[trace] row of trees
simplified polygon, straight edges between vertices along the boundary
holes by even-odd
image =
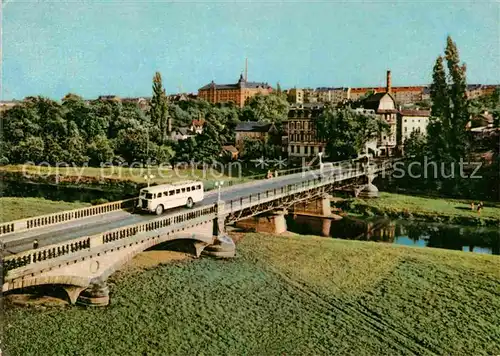
[[[288,105],[284,97],[278,94],[263,96],[258,94],[242,109],[230,103],[214,105],[202,100],[181,101],[176,103],[168,102],[160,73],[156,73],[153,79],[153,94],[148,112],[142,111],[136,103],[102,100],[87,102],[77,95],[69,94],[64,97],[61,103],[42,97],[29,97],[12,108],[2,113],[3,135],[1,145],[1,163],[48,162],[52,164],[63,162],[98,166],[103,162],[127,162],[155,160],[162,163],[194,160],[207,162],[220,157],[222,144],[234,142],[234,129],[238,122],[243,120],[268,121],[279,125],[287,117]],[[173,129],[190,125],[192,120],[201,118],[205,120],[204,134],[179,142],[172,142],[168,135],[169,119]]]

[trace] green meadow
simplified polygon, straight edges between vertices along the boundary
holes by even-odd
[[[156,266],[138,267],[129,266],[110,278],[111,304],[101,309],[65,305],[53,306],[14,306],[5,298],[2,349],[8,355],[274,355],[500,355],[500,258],[495,256],[436,249],[422,249],[376,243],[329,239],[309,236],[275,236],[260,234],[244,234],[237,245],[237,258],[229,260],[218,260],[205,257],[166,261]]]

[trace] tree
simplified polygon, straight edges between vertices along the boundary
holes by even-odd
[[[156,72],[153,78],[153,95],[151,101],[149,114],[151,119],[152,124],[157,126],[159,128],[160,136],[160,142],[162,143],[166,142],[167,138],[168,114],[168,110],[167,99],[165,91],[162,84],[162,78],[160,73]]]
[[[272,93],[267,95],[258,94],[251,98],[244,110],[248,119],[251,121],[258,121],[271,122],[280,125],[283,121],[287,119],[289,105],[287,101],[284,97]]]
[[[443,63],[443,57],[439,56],[436,60],[433,70],[433,81],[431,85],[432,112],[432,116],[430,120],[428,132],[428,141],[429,151],[435,159],[442,160],[458,160],[465,155],[468,149],[469,142],[466,130],[466,125],[469,119],[469,107],[466,95],[466,69],[465,65],[460,65],[459,53],[456,45],[448,35],[445,53],[445,58],[447,63],[448,75],[446,73]]]
[[[404,143],[405,151],[405,156],[412,157],[420,157],[425,151],[427,143],[426,137],[419,131],[416,130],[411,132],[410,136],[406,139]]]
[[[90,165],[96,166],[100,166],[100,164],[106,162],[110,162],[114,155],[114,151],[111,145],[109,140],[104,135],[100,135],[93,137],[91,142],[87,146],[86,152],[89,157],[90,161]]]
[[[326,153],[332,161],[350,159],[356,157],[358,153],[364,151],[366,144],[377,137],[383,132],[388,130],[389,126],[384,120],[378,119],[375,116],[362,114],[348,108],[338,109],[328,106],[323,112],[318,119],[317,124],[317,131],[320,138],[326,141]]]

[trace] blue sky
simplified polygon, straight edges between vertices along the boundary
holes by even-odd
[[[458,45],[462,61],[467,63],[469,83],[500,83],[499,4],[492,2],[444,2],[434,1],[402,2],[276,1],[272,2],[142,1],[89,1],[33,2],[17,0],[3,1],[2,100],[21,99],[28,95],[42,95],[58,99],[70,91],[91,99],[102,94],[115,94],[121,96],[150,96],[151,81],[155,71],[161,71],[167,92],[194,91],[214,79],[218,84],[235,82],[244,68],[244,58],[249,57],[249,80],[267,82],[274,86],[278,80],[283,87],[354,86],[385,85],[385,70],[392,70],[393,86],[430,83],[432,66],[437,55],[443,52],[447,34],[451,35]]]

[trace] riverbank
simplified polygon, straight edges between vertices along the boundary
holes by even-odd
[[[354,355],[396,354],[400,355],[499,354],[500,331],[497,324],[500,316],[498,257],[434,249],[422,249],[373,243],[320,238],[309,236],[277,236],[258,234],[239,234],[237,258],[225,261],[210,259],[177,258],[146,264],[139,268],[134,263],[111,277],[111,305],[103,309],[74,307],[14,307],[8,304],[5,309],[4,352],[10,355],[56,355],[77,354],[110,355],[176,354],[327,355],[335,354]]]
[[[2,223],[36,216],[49,214],[61,211],[76,209],[91,205],[88,203],[74,202],[58,201],[54,201],[41,198],[30,198],[0,197],[0,223]]]
[[[412,219],[436,222],[466,225],[479,225],[498,226],[500,223],[500,203],[487,203],[480,213],[471,210],[471,204],[473,201],[450,199],[441,199],[380,192],[380,197],[373,199],[349,199],[336,203],[336,206],[347,212],[367,216],[384,216],[399,219]],[[477,207],[478,200],[475,204]]]

